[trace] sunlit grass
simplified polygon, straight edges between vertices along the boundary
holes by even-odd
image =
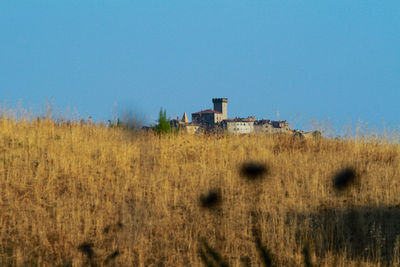
[[[146,132],[129,133],[121,129],[92,124],[69,123],[57,124],[48,119],[27,121],[1,118],[0,126],[0,265],[68,265],[81,266],[85,264],[128,266],[199,266],[203,264],[199,251],[203,243],[215,249],[230,266],[241,266],[244,261],[256,266],[262,263],[256,242],[260,242],[271,254],[278,265],[301,265],[304,261],[304,247],[309,246],[307,259],[316,264],[332,266],[345,266],[374,265],[398,262],[400,235],[389,256],[381,257],[378,246],[363,258],[345,251],[351,251],[352,241],[326,237],[320,226],[313,228],[311,219],[320,215],[339,220],[347,216],[339,212],[354,209],[372,213],[391,208],[397,213],[400,200],[400,148],[398,144],[374,141],[367,138],[358,140],[306,139],[294,138],[289,135],[219,135],[176,135],[160,136]],[[344,168],[352,168],[359,176],[359,183],[340,193],[334,188],[334,175]],[[247,179],[243,176],[242,163],[255,162],[269,170],[263,179]],[[394,229],[377,230],[376,239],[384,239],[386,233],[400,234]],[[326,244],[326,248],[320,249],[321,240],[340,240],[341,244]],[[208,199],[210,192],[216,194],[218,201],[214,203]],[[362,228],[367,219],[360,215]],[[254,237],[255,226],[260,236]]]

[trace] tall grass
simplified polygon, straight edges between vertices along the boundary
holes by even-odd
[[[241,136],[183,135],[162,136],[141,132],[128,134],[122,129],[93,124],[57,123],[49,119],[27,121],[4,118],[0,118],[0,265],[25,266],[80,266],[84,265],[149,266],[203,266],[205,257],[220,261],[229,266],[255,266],[266,264],[268,259],[273,266],[323,265],[330,266],[374,266],[400,263],[400,231],[397,225],[400,200],[400,148],[398,144],[364,140],[334,140],[328,139],[306,140],[284,135],[245,135]],[[336,190],[334,186],[335,174],[346,168],[352,168],[360,179],[346,190]],[[243,173],[244,163],[262,165],[267,171],[262,179],[247,179]],[[260,255],[270,255],[264,260]]]

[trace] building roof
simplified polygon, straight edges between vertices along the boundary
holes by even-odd
[[[191,113],[194,114],[210,114],[214,113],[217,114],[221,114],[223,113],[214,110],[208,109],[209,110],[204,110],[199,112]]]
[[[269,120],[262,119],[260,120],[256,120],[255,123],[260,124],[264,124],[279,123],[287,123],[287,121],[285,120],[281,121],[277,120],[279,121]]]
[[[256,121],[256,118],[254,116],[250,116],[246,118],[239,118],[237,117],[233,119],[229,119],[226,121],[231,122],[252,122]]]

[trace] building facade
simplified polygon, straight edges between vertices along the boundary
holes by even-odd
[[[214,110],[222,114],[221,118],[220,118],[222,122],[222,120],[226,120],[228,119],[227,114],[227,107],[228,99],[226,98],[213,98],[212,101],[214,105]]]
[[[196,133],[204,131],[214,131],[212,132],[226,131],[229,133],[239,134],[262,133],[272,134],[279,133],[293,133],[294,131],[290,129],[289,125],[286,120],[282,121],[264,120],[266,119],[257,120],[253,115],[246,118],[240,118],[228,119],[228,106],[227,108],[228,98],[212,98],[213,105],[213,109],[202,110],[198,112],[192,113],[192,120],[190,123],[185,112],[181,119],[171,120],[171,126],[173,127],[182,129],[189,133]]]
[[[215,128],[218,124],[227,119],[227,107],[228,99],[226,98],[215,98],[213,99],[212,100],[214,105],[214,109],[210,109],[192,113],[192,123],[195,123],[203,125],[207,128],[210,129]]]
[[[291,130],[287,121],[275,121],[267,120],[261,119],[263,120],[259,120],[255,121],[254,127],[254,131],[257,133],[271,133],[269,134],[277,133],[281,133],[290,132]]]
[[[226,130],[229,133],[244,134],[248,134],[254,132],[254,127],[255,117],[251,116],[252,117],[244,118],[240,118],[230,119],[224,120],[222,124],[221,122],[222,129]]]

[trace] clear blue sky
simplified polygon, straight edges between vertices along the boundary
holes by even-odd
[[[160,107],[166,108],[168,116],[174,117],[212,107],[211,97],[229,97],[228,117],[255,115],[257,118],[286,119],[296,128],[307,128],[310,119],[331,121],[338,128],[361,121],[373,127],[385,126],[395,128],[400,126],[400,1],[312,1],[226,0],[110,1],[30,1],[0,1],[0,103],[16,107],[19,100],[23,107],[39,110],[49,100],[56,108],[76,110],[82,116],[90,115],[97,120],[111,119],[116,110],[128,109],[146,117],[150,124],[157,118]]]

